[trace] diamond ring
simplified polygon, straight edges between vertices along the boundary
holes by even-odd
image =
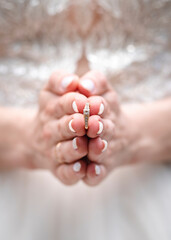
[[[88,122],[90,114],[90,112],[89,103],[86,103],[86,104],[83,111],[85,124],[85,129],[88,129]]]

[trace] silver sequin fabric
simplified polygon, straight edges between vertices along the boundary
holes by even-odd
[[[90,70],[98,70],[105,74],[107,78],[112,84],[114,88],[118,93],[122,102],[147,102],[171,96],[171,0],[165,0],[85,0],[40,0],[0,0],[0,104],[7,106],[11,105],[29,107],[36,105],[39,91],[48,80],[51,73],[58,69],[63,69],[69,72],[75,72],[79,62],[84,56],[87,61]]]

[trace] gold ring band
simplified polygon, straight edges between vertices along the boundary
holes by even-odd
[[[59,156],[59,151],[61,144],[61,142],[57,143],[57,144],[55,148],[55,152],[56,162],[60,164],[61,162],[62,164],[62,161],[60,157]]]

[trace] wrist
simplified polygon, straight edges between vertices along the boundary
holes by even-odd
[[[28,109],[26,110],[21,110],[20,116],[21,122],[19,127],[18,130],[20,137],[19,143],[18,145],[20,160],[19,167],[30,168],[34,168],[34,163],[33,165],[35,155],[32,145],[34,134],[32,134],[31,135],[34,124],[36,113],[34,110]]]
[[[140,104],[129,106],[124,106],[123,109],[129,120],[130,127],[129,129],[130,149],[132,156],[132,162],[163,162],[171,159],[171,132],[169,120],[170,108],[170,102],[164,101],[156,102],[148,104]]]
[[[28,131],[33,120],[33,117],[34,113],[32,110],[28,110],[9,108],[3,108],[5,109],[0,109],[0,113],[1,111],[3,117],[0,122],[0,129],[1,133],[0,142],[0,169],[9,168],[7,169],[24,167],[29,168],[31,167],[31,163],[30,158],[31,152],[28,144],[30,140],[28,137]]]

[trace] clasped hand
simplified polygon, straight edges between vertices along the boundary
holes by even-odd
[[[93,71],[89,72],[79,79],[77,75],[71,74],[69,75],[63,72],[59,71],[52,74],[48,82],[40,94],[39,105],[39,110],[30,129],[30,136],[32,140],[30,143],[30,149],[32,149],[32,165],[36,168],[43,168],[50,169],[54,175],[64,183],[68,185],[74,184],[82,179],[87,185],[96,185],[102,181],[112,169],[121,164],[131,161],[131,154],[127,154],[130,140],[128,120],[121,109],[118,102],[116,94],[106,79],[101,73]],[[90,108],[90,114],[87,131],[85,130],[83,110],[88,101]]]

